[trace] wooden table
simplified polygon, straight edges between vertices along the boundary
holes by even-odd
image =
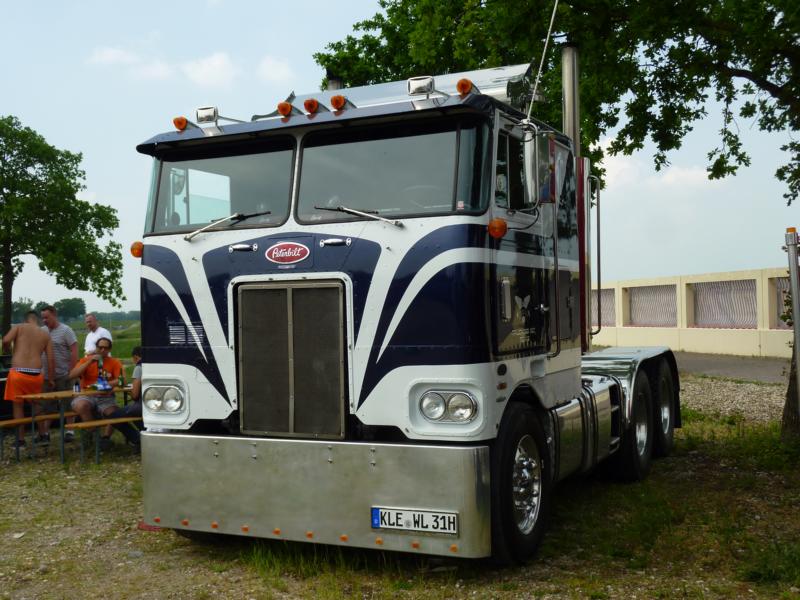
[[[65,449],[64,445],[65,421],[64,413],[65,415],[64,401],[72,399],[79,396],[104,396],[121,392],[127,395],[131,388],[130,386],[122,387],[115,386],[112,390],[103,390],[83,389],[79,391],[68,390],[25,395],[20,397],[24,400],[32,403],[39,402],[54,401],[58,402],[59,408],[60,444],[60,456],[62,464],[65,463]]]

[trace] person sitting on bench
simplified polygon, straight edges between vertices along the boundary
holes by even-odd
[[[134,367],[131,379],[130,402],[122,407],[118,407],[106,418],[142,417],[141,380],[141,356],[142,350],[140,346],[137,346],[132,349],[132,358],[134,363]],[[121,432],[128,442],[137,452],[140,451],[140,437],[139,430],[130,423],[121,423],[113,426]],[[104,435],[105,439],[109,439],[112,433],[111,426],[108,426]]]
[[[68,378],[80,377],[81,388],[86,390],[97,384],[100,378],[111,386],[117,383],[123,368],[121,362],[115,358],[108,356],[112,346],[111,340],[107,338],[99,338],[96,342],[95,352],[80,359],[76,365],[70,372]],[[71,404],[72,408],[81,418],[85,422],[101,418],[108,418],[118,406],[116,400],[115,394],[110,390],[103,394],[90,396],[81,395],[74,398]],[[107,442],[111,441],[106,438]]]

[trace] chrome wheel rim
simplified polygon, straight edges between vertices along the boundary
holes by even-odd
[[[533,529],[538,519],[540,507],[541,481],[542,470],[540,456],[535,441],[531,436],[526,434],[520,440],[516,448],[512,473],[512,497],[515,520],[518,528],[523,534],[529,534]]]
[[[641,403],[638,411],[636,411],[635,432],[636,445],[638,454],[644,456],[647,444],[648,434],[647,412],[643,404],[646,401],[640,397],[639,402]]]
[[[670,428],[671,418],[670,396],[669,392],[671,391],[667,385],[662,385],[660,396],[661,397],[660,410],[661,427],[664,434],[668,434]]]

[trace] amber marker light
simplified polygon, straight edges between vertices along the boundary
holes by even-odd
[[[188,121],[186,117],[182,116],[178,116],[173,119],[173,123],[176,129],[180,131],[184,131],[188,125]]]
[[[337,111],[341,110],[345,107],[347,100],[343,95],[335,95],[331,97],[330,101],[332,108]]]
[[[278,104],[277,109],[278,113],[283,116],[286,117],[290,116],[292,112],[292,106],[290,102],[283,101]]]
[[[314,535],[313,532],[314,531],[307,531],[306,534],[305,534],[308,539],[312,539]]]
[[[248,525],[242,525],[241,527],[241,531],[244,533],[248,533],[250,528],[249,527]]]
[[[214,529],[218,529],[219,525],[218,522],[214,521],[212,521],[211,524],[211,528]]]
[[[383,540],[381,537],[377,537],[375,541],[376,545],[383,545]]]
[[[459,94],[463,96],[470,93],[473,89],[473,84],[470,79],[463,78],[458,81],[456,85],[456,89]]]
[[[786,233],[796,233],[796,227],[789,227],[786,229]]]
[[[499,239],[504,237],[508,229],[507,223],[504,219],[500,218],[495,218],[490,221],[488,225],[488,231],[490,236],[496,239]]]
[[[458,552],[458,547],[456,544],[452,544],[449,549],[450,549],[451,552],[456,553]]]
[[[131,244],[130,251],[131,255],[137,258],[141,258],[143,254],[143,250],[144,244],[140,241],[136,241]]]
[[[414,549],[419,549],[420,547],[420,542],[416,541],[414,541],[411,543],[411,547]]]
[[[313,98],[309,98],[304,101],[304,107],[306,111],[310,114],[315,114],[319,109],[319,102]]]
[[[342,542],[346,542],[349,540],[349,536],[346,534],[342,534],[341,536],[340,534],[340,539]]]
[[[156,523],[160,523],[161,522],[161,518],[159,517],[154,517],[153,521]]]
[[[187,519],[183,519],[182,518],[181,523],[184,526],[188,526],[189,524],[189,520]]]

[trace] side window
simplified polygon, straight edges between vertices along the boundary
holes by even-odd
[[[526,208],[524,147],[521,140],[504,132],[500,132],[498,140],[495,189],[495,201],[498,206],[514,210],[521,210]]]

